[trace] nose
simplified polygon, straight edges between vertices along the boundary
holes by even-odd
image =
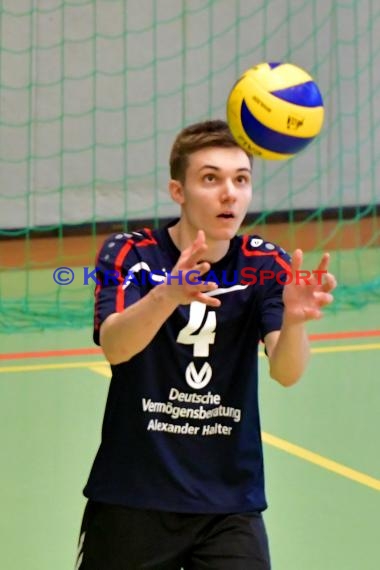
[[[231,179],[227,179],[223,185],[222,194],[221,192],[222,201],[225,202],[225,201],[232,202],[236,200],[236,188]]]

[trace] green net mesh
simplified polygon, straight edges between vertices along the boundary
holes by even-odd
[[[332,268],[339,280],[334,309],[357,307],[380,298],[380,225],[378,220],[380,107],[377,103],[380,86],[380,3],[373,0],[283,0],[207,0],[1,0],[0,7],[0,307],[2,331],[88,325],[92,318],[93,285],[83,285],[83,266],[91,267],[104,232],[125,231],[147,222],[154,226],[178,213],[167,194],[168,154],[175,135],[185,124],[208,118],[225,118],[225,104],[231,86],[244,70],[261,61],[291,61],[310,71],[318,83],[325,101],[326,121],[322,134],[301,155],[287,162],[255,162],[254,197],[248,222],[255,231],[288,247],[302,246],[307,252],[306,263],[315,264],[322,250],[331,250]],[[74,269],[75,279],[70,285],[58,286],[52,278],[54,269],[64,265]]]

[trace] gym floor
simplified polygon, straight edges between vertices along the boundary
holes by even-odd
[[[260,392],[268,506],[265,515],[270,541],[274,570],[378,570],[380,557],[379,524],[380,500],[380,455],[378,446],[380,397],[378,370],[380,366],[380,305],[371,305],[362,309],[328,314],[320,321],[309,324],[313,354],[307,371],[300,383],[286,390],[269,379],[265,355],[260,358]],[[65,570],[74,568],[78,533],[85,501],[81,493],[99,442],[102,418],[109,382],[109,369],[100,351],[92,343],[91,328],[48,332],[0,335],[2,351],[0,358],[0,447],[2,451],[0,502],[2,506],[0,567],[9,570]]]

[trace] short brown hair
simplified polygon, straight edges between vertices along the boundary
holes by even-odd
[[[234,147],[241,148],[232,135],[227,123],[222,120],[208,120],[206,121],[193,124],[183,129],[177,136],[173,144],[170,156],[170,175],[172,179],[178,180],[183,183],[185,179],[185,175],[188,164],[188,157],[193,153],[204,148],[212,147],[229,148]],[[246,153],[252,165],[253,160],[252,156]]]

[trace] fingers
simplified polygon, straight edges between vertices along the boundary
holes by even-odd
[[[312,271],[311,283],[315,286],[319,286],[320,290],[327,293],[335,289],[337,285],[337,281],[333,274],[332,274],[327,271],[330,261],[330,254],[327,252],[325,252],[322,257],[317,269]],[[295,272],[300,271],[302,260],[302,250],[296,250],[293,255],[292,262],[292,268]]]
[[[292,256],[292,263],[291,261],[292,270],[296,272],[301,270],[302,265],[303,261],[303,251],[300,249],[296,249]],[[316,274],[327,274],[327,270],[330,262],[330,254],[327,252],[325,252],[322,257],[317,269],[313,272]]]
[[[193,249],[195,249],[203,245],[207,245],[206,244],[205,234],[203,230],[198,230],[197,235],[192,243],[188,248],[192,253]]]
[[[335,278],[332,274],[328,273],[327,273],[323,281],[322,286],[322,291],[326,293],[327,293],[335,289],[337,285],[337,282]]]
[[[198,230],[197,237],[196,236],[195,242],[204,243],[204,244],[206,243],[205,232],[202,230]]]
[[[211,265],[208,261],[204,261],[207,248],[204,230],[199,230],[193,243],[182,252],[179,259],[170,276],[167,277],[166,284],[171,285],[171,295],[176,297],[182,305],[194,301],[198,301],[212,307],[220,307],[221,301],[207,294],[217,289],[218,285],[213,282],[200,280],[203,275],[210,271]]]
[[[314,308],[307,308],[305,309],[304,310],[304,316],[306,320],[317,320],[322,318],[323,314],[321,310]]]
[[[218,284],[214,282],[213,282],[194,281],[196,282],[188,284],[192,287],[191,288],[190,294],[194,294],[211,292],[216,290],[218,288]]]
[[[317,269],[319,271],[327,272],[328,267],[330,260],[330,254],[326,252],[323,255],[321,260]]]
[[[207,250],[206,244],[196,244],[194,243],[189,250],[185,250],[182,255],[182,258],[180,264],[184,267],[190,268],[199,263],[203,259],[204,255]]]
[[[183,252],[184,261],[186,265],[190,267],[199,262],[202,258],[207,249],[207,243],[206,245],[205,235],[203,230],[199,230],[196,238],[192,244]]]
[[[291,267],[293,272],[296,273],[300,271],[302,266],[303,260],[303,253],[301,249],[296,249],[293,254],[291,260]]]
[[[334,296],[329,293],[321,291],[318,292],[314,292],[313,295],[314,298],[317,302],[319,306],[321,306],[329,304],[333,302],[333,297]]]
[[[199,273],[200,276],[203,275],[209,271],[211,267],[210,263],[206,262],[201,262],[196,265],[196,269]]]
[[[221,301],[213,296],[209,296],[208,294],[214,291],[218,288],[218,284],[214,282],[204,282],[196,281],[191,284],[191,291],[189,295],[194,302],[196,300],[205,304],[212,307],[218,307],[221,305]]]
[[[203,293],[200,292],[195,295],[193,300],[201,302],[207,305],[208,306],[217,308],[221,305],[221,301],[215,297],[211,297]]]
[[[319,287],[321,291],[325,292],[329,292],[335,289],[337,285],[336,277],[330,273],[325,272],[325,270],[317,270],[313,272],[313,284]]]
[[[315,306],[304,307],[303,311],[306,320],[321,319],[323,315],[322,308],[327,305],[331,304],[333,301],[333,297],[331,294],[322,292],[314,292],[313,296],[315,301]]]
[[[195,285],[199,285],[202,283],[208,285],[211,281],[201,282],[199,278],[210,270],[210,264],[206,262],[202,262],[201,264],[197,264],[193,269],[185,270],[178,270],[179,278],[180,283],[186,284],[194,286]]]

